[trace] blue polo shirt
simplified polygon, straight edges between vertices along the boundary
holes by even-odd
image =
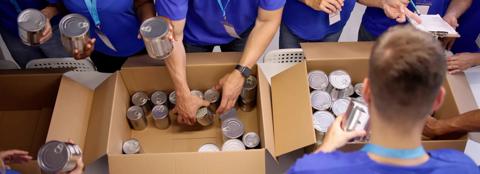
[[[376,37],[380,36],[384,32],[389,28],[395,25],[400,24],[396,20],[388,18],[385,14],[383,9],[374,7],[367,7],[362,19],[362,24],[365,29],[371,34]],[[444,15],[449,4],[450,0],[413,0],[414,3],[417,3],[418,1],[422,1],[426,3],[430,3],[431,5],[428,11],[428,14],[439,14],[442,16]],[[407,7],[411,10],[413,10],[412,4]]]
[[[49,0],[51,3],[62,2],[70,13],[77,13],[82,15],[90,21],[90,36],[96,38],[95,50],[107,55],[121,57],[131,56],[144,49],[144,44],[142,40],[137,38],[139,31],[139,27],[141,23],[138,19],[134,9],[134,0],[97,0],[97,9],[101,24],[101,30],[110,40],[118,52],[116,52],[107,47],[99,37],[95,34],[95,24],[85,4],[84,0]]]
[[[159,16],[164,16],[174,20],[186,19],[186,23],[184,31],[184,40],[189,43],[196,45],[216,45],[228,43],[235,39],[226,32],[222,23],[223,17],[222,11],[216,0],[156,0],[156,8]],[[234,27],[236,32],[240,35],[253,26],[256,20],[259,8],[266,10],[276,10],[281,8],[285,5],[285,0],[219,0],[225,8],[227,21]],[[226,7],[227,1],[230,1]]]
[[[456,40],[452,49],[453,53],[472,52],[480,52],[480,48],[475,42],[480,33],[480,0],[473,0],[471,7],[460,17],[459,22],[459,26],[457,30],[461,36],[461,37]]]
[[[355,5],[356,0],[345,0],[344,5],[340,14],[342,20],[332,25],[329,25],[329,15],[323,11],[319,11],[315,10],[308,6],[298,0],[287,0],[286,4],[284,8],[283,16],[282,21],[289,29],[293,34],[305,40],[315,41],[324,39],[325,36],[341,31],[347,22],[353,9]]]
[[[12,34],[18,36],[18,31],[17,18],[19,14],[16,9],[14,5],[9,1],[11,0],[1,0],[0,3],[0,27],[4,28]],[[45,0],[13,0],[17,2],[21,10],[24,10],[28,8],[32,8],[34,9],[41,10],[47,6],[49,1]],[[52,26],[58,24],[59,20],[60,17],[56,16],[50,21]]]
[[[369,158],[366,152],[360,151],[345,153],[337,151],[330,153],[318,153],[305,156],[297,161],[295,165],[291,167],[288,173],[291,174],[318,174],[322,173],[331,174],[349,174],[353,173],[358,174],[479,174],[480,171],[472,160],[464,154],[460,152],[452,150],[435,150],[433,151],[429,151],[430,159],[425,163],[415,166],[403,167],[377,163]]]

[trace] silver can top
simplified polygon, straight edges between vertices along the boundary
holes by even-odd
[[[311,102],[313,108],[317,110],[326,110],[330,108],[332,103],[332,99],[329,93],[324,91],[316,90],[310,94],[310,98]]]
[[[339,116],[344,114],[346,113],[350,103],[350,100],[346,98],[342,98],[337,100],[332,104],[332,112],[333,112],[335,116]]]
[[[238,119],[234,117],[226,119],[222,123],[222,130],[223,134],[225,137],[233,139],[238,138],[244,133],[244,126],[242,122]]]
[[[137,120],[144,116],[145,113],[144,113],[143,109],[139,106],[132,106],[128,108],[127,113],[127,118],[131,120]]]
[[[242,139],[244,144],[245,144],[245,146],[249,148],[253,148],[257,147],[260,143],[260,138],[257,133],[253,132],[249,132],[245,134]]]
[[[325,90],[327,87],[329,83],[328,77],[325,72],[319,70],[315,70],[308,73],[308,80],[310,88],[317,90]]]
[[[153,119],[163,119],[167,117],[168,115],[168,107],[165,105],[155,105],[152,109],[152,115]]]
[[[204,95],[204,99],[210,102],[211,103],[215,103],[219,101],[220,99],[220,92],[218,90],[212,89],[207,89],[209,90],[205,91]]]
[[[198,90],[191,90],[191,95],[196,96],[202,99],[204,98],[204,96],[203,92],[202,92]]]
[[[362,96],[363,87],[363,83],[357,83],[356,85],[355,83],[354,89],[355,93],[359,96]]]
[[[352,84],[351,84],[346,88],[344,90],[344,96],[342,97],[349,97],[353,95],[354,93],[354,88]]]
[[[314,129],[315,129],[320,132],[327,132],[328,129],[333,122],[334,122],[335,118],[330,112],[326,111],[318,111],[313,114],[313,123]]]
[[[148,102],[149,98],[147,94],[145,92],[139,91],[140,92],[136,92],[132,95],[131,100],[132,103],[137,106],[142,106],[146,104]]]
[[[196,117],[197,119],[201,119],[210,114],[212,114],[208,112],[211,112],[206,108],[208,107],[201,107],[203,108],[199,108],[196,113]]]
[[[141,147],[140,143],[137,139],[133,138],[126,140],[123,144],[122,149],[125,154],[135,154],[140,153]]]
[[[203,145],[198,149],[198,152],[219,152],[220,150],[217,145],[208,143]]]
[[[346,71],[342,70],[338,70],[331,72],[329,75],[329,81],[331,85],[335,88],[340,89],[344,89],[348,87],[351,83],[351,78],[349,74]]]
[[[152,103],[156,105],[161,105],[166,104],[167,100],[167,94],[165,92],[161,91],[154,91],[156,92],[152,93],[151,98]]]
[[[153,17],[146,20],[141,24],[140,28],[140,32],[142,36],[142,37],[149,38],[154,38],[161,37],[159,38],[166,36],[169,32],[169,25],[167,21],[164,18],[160,17]]]
[[[77,145],[77,148],[69,148],[67,144],[63,142],[57,141],[49,141],[41,147],[37,156],[38,163],[42,170],[46,172],[57,172],[62,171],[65,166],[66,166],[68,162],[72,152],[76,154],[81,154],[80,148]],[[74,151],[69,151],[69,150],[73,150]]]
[[[46,23],[46,19],[45,15],[38,10],[29,8],[24,10],[18,15],[17,20],[18,25],[21,29],[32,32],[36,32],[41,30],[45,27]]]
[[[175,105],[176,103],[176,92],[174,91],[170,93],[169,96],[169,101],[170,103]]]
[[[245,82],[243,88],[246,90],[251,90],[256,88],[258,83],[258,82],[255,76],[249,75],[251,76],[248,76],[245,80]]]
[[[62,34],[68,37],[75,37],[82,36],[88,32],[90,27],[89,21],[83,16],[82,15],[73,13],[65,16],[62,18],[59,24],[59,29]]]
[[[242,141],[241,141],[237,139],[232,139],[225,141],[222,147],[222,151],[239,151],[246,150],[245,146]]]

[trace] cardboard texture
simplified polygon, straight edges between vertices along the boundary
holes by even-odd
[[[301,47],[304,51],[304,53],[306,60],[329,59],[343,59],[362,58],[366,58],[370,57],[370,50],[373,48],[374,42],[334,42],[336,43],[328,42],[319,42],[317,43],[301,43]]]

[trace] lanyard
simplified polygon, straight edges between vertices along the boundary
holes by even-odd
[[[91,16],[93,19],[96,27],[99,28],[100,24],[101,23],[98,15],[97,6],[96,0],[84,0],[85,3]]]
[[[19,12],[20,14],[21,10],[20,6],[17,1],[18,0],[10,0],[10,2],[15,8],[18,14]]]
[[[224,7],[221,1],[222,0],[217,0],[217,2],[222,12],[223,18],[226,19],[226,9],[230,1],[231,0],[228,0],[226,4],[225,5]]]
[[[423,147],[421,146],[414,149],[395,149],[385,148],[377,145],[371,144],[366,144],[361,150],[361,151],[368,152],[384,157],[402,159],[412,159],[421,157],[426,154],[426,153]]]

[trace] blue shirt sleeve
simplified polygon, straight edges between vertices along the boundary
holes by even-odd
[[[59,0],[47,0],[49,4],[54,4],[58,3]]]
[[[178,20],[185,19],[187,14],[188,6],[188,0],[156,0],[156,9],[159,16],[162,16],[170,18],[172,20]]]
[[[276,10],[281,8],[285,5],[286,1],[287,0],[260,0],[260,6],[259,4],[260,8],[261,8],[265,10],[271,11]]]

